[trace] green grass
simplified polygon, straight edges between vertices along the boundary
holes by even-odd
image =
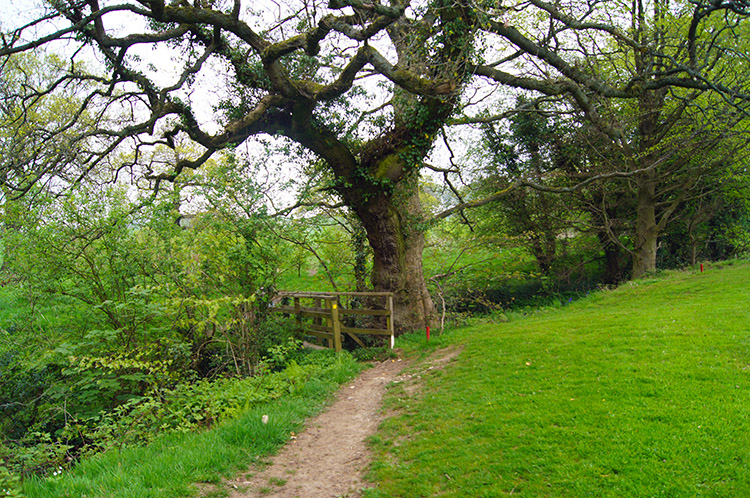
[[[708,267],[706,273],[676,272],[622,286],[616,291],[597,293],[563,308],[546,310],[505,324],[477,326],[442,335],[435,343],[464,345],[457,362],[445,369],[428,371],[420,395],[411,399],[400,386],[393,387],[387,401],[401,414],[388,420],[373,443],[378,456],[370,474],[378,486],[367,497],[489,497],[512,496],[541,497],[750,497],[750,285],[750,264],[744,263],[722,268]],[[400,342],[414,347],[425,342],[421,335]]]
[[[196,483],[216,483],[270,454],[290,439],[291,432],[298,432],[305,419],[319,411],[339,385],[353,377],[361,368],[349,355],[341,355],[332,368],[327,369],[323,375],[312,378],[295,394],[255,407],[237,419],[205,432],[167,435],[144,447],[127,448],[120,451],[113,451],[84,460],[72,470],[56,478],[27,480],[22,487],[27,498],[54,498],[58,497],[81,498],[160,498],[197,496]],[[269,415],[268,424],[261,423],[263,414]]]

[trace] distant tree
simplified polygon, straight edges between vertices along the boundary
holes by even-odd
[[[660,265],[666,267],[679,267],[687,264],[694,265],[700,260],[717,260],[724,259],[744,253],[749,247],[747,241],[750,234],[750,195],[747,175],[741,172],[746,159],[734,156],[731,161],[739,163],[712,177],[704,177],[701,183],[701,189],[681,206],[677,213],[675,222],[668,227],[660,241]]]
[[[706,196],[707,185],[719,185],[706,179],[722,174],[731,163],[733,157],[747,147],[748,134],[746,122],[749,62],[745,52],[734,48],[742,45],[747,28],[737,20],[717,24],[706,14],[716,8],[726,8],[745,16],[744,5],[715,4],[704,13],[688,5],[656,1],[648,4],[634,3],[628,11],[628,35],[615,36],[598,55],[582,59],[575,69],[590,76],[595,82],[606,82],[623,78],[631,80],[627,93],[610,88],[582,95],[572,92],[569,106],[558,104],[558,109],[579,113],[588,119],[579,121],[578,130],[567,138],[577,151],[567,162],[566,186],[543,184],[526,175],[515,178],[516,185],[535,187],[540,191],[573,193],[581,200],[599,229],[598,234],[607,256],[607,280],[616,281],[622,276],[618,253],[625,250],[632,258],[632,276],[637,277],[656,267],[658,239],[691,200]],[[703,83],[675,85],[674,80],[682,72],[704,72]],[[714,53],[711,49],[713,43],[734,39],[734,47]],[[731,87],[736,90],[732,98],[715,91],[719,87]],[[622,237],[627,230],[632,232],[631,244],[623,244]],[[700,27],[707,32],[701,40],[695,36]],[[546,5],[550,12],[561,14],[554,6]],[[622,212],[627,205],[633,209],[630,213]],[[612,16],[621,11],[613,5]],[[587,47],[582,44],[580,51],[586,53]]]
[[[528,111],[515,114],[508,119],[508,131],[488,123],[483,126],[483,141],[478,155],[486,156],[477,182],[480,190],[486,195],[511,185],[517,179],[522,178],[540,185],[559,186],[559,175],[556,171],[559,159],[561,142],[565,137],[565,131],[559,128],[543,113],[532,107]],[[549,276],[558,255],[559,240],[573,225],[575,217],[581,213],[569,201],[558,194],[531,188],[517,188],[511,190],[490,207],[484,217],[485,230],[495,230],[520,241],[535,258],[542,273]],[[516,103],[518,109],[529,105],[528,100],[520,96]]]
[[[637,45],[591,62],[586,70],[595,73],[615,71],[622,72],[639,81],[637,98],[630,101],[599,106],[601,116],[608,123],[596,125],[602,135],[608,136],[612,142],[604,149],[610,157],[604,171],[630,171],[627,187],[635,192],[635,205],[632,254],[632,276],[637,277],[656,268],[658,239],[688,200],[705,195],[704,177],[715,175],[727,166],[727,159],[746,146],[746,138],[736,138],[745,133],[743,118],[747,108],[745,103],[728,100],[700,85],[681,87],[655,84],[662,75],[673,74],[685,69],[705,72],[718,85],[730,86],[747,93],[748,58],[732,50],[713,54],[708,46],[728,34],[739,42],[748,29],[738,23],[715,24],[701,14],[683,20],[681,13],[687,13],[691,6],[673,5],[665,1],[658,0],[649,4],[639,4],[633,11],[630,32]],[[690,37],[703,21],[707,35],[703,40]],[[732,9],[743,11],[746,6],[733,4]],[[686,40],[681,32],[685,27],[689,33]]]

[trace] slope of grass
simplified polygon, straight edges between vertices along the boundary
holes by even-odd
[[[467,328],[440,339],[442,343],[459,343],[465,347],[457,362],[443,371],[431,371],[418,398],[411,398],[396,386],[388,398],[401,414],[389,420],[373,443],[379,456],[371,472],[378,486],[368,497],[423,497],[434,496],[479,497],[512,496],[543,497],[750,497],[750,285],[750,264],[744,263],[721,268],[709,267],[706,273],[677,272],[625,285],[615,291],[598,293],[560,309],[551,309],[505,324]]]

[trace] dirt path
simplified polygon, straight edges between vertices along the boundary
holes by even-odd
[[[369,463],[369,453],[366,443],[366,438],[375,433],[383,416],[380,408],[386,385],[397,378],[407,363],[398,359],[379,363],[342,387],[335,402],[327,411],[308,421],[306,430],[288,443],[272,460],[272,464],[254,475],[243,475],[228,484],[234,489],[229,498],[275,497],[280,498],[307,498],[358,497],[362,488],[366,486],[361,477],[362,472]]]

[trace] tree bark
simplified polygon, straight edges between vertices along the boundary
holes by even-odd
[[[613,285],[617,284],[622,281],[624,272],[621,263],[621,251],[619,246],[611,240],[609,234],[603,230],[597,230],[597,237],[604,253],[604,274],[602,278],[603,283]]]
[[[694,237],[693,237],[691,233],[690,243],[691,247],[691,258],[690,262],[691,266],[695,266],[697,262],[697,250],[698,240]]]
[[[367,277],[367,265],[369,252],[367,249],[367,234],[359,219],[353,220],[353,230],[351,235],[352,245],[352,249],[354,253],[354,266],[355,288],[355,292],[364,292],[368,290]]]
[[[639,278],[648,272],[656,269],[656,260],[659,229],[656,216],[655,177],[654,172],[646,172],[640,179],[638,183],[637,202],[637,215],[635,231],[635,242],[632,278]]]
[[[557,241],[556,234],[548,230],[543,233],[535,236],[531,238],[531,251],[536,260],[541,273],[545,275],[550,275],[556,255],[556,249]]]
[[[425,240],[421,225],[424,221],[418,190],[417,173],[416,169],[410,176],[414,177],[399,182],[392,193],[376,193],[358,200],[351,204],[366,230],[368,240],[373,252],[373,265],[371,280],[375,291],[386,291],[394,293],[394,322],[398,333],[419,329],[430,325],[435,313],[435,308],[427,288],[423,272],[422,257]]]

